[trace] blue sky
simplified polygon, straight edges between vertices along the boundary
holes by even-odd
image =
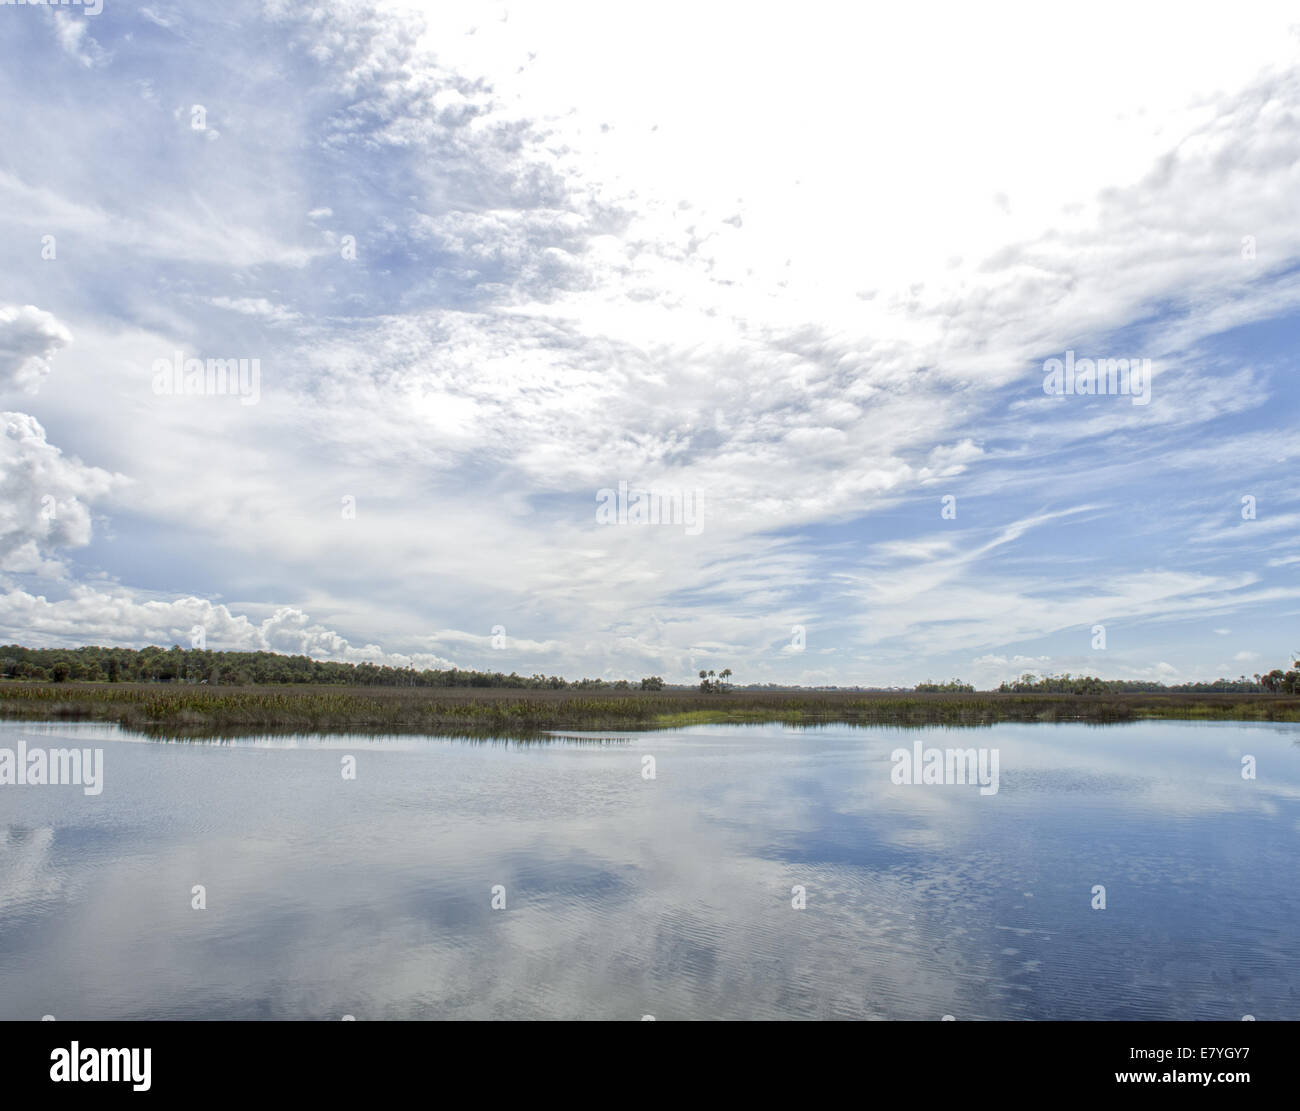
[[[790,12],[739,4],[654,6],[367,3],[104,4],[0,7],[0,406],[0,640],[33,644],[190,644],[198,626],[209,648],[267,648],[328,658],[616,677],[731,667],[740,681],[884,685],[958,676],[985,686],[1030,670],[1181,681],[1270,670],[1300,648],[1300,530],[1295,339],[1300,333],[1300,80],[1294,12],[1264,4],[1200,26],[1173,7],[1096,6],[1084,24],[1029,5],[1002,5],[995,23],[958,5],[921,4],[890,15],[825,4]],[[1045,360],[1150,359],[1151,399],[1045,394]],[[158,393],[156,364],[181,359],[258,360],[257,396]],[[599,522],[599,495],[619,487],[698,499],[703,526]]]

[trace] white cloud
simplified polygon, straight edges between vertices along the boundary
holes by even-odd
[[[287,310],[281,306],[277,306],[265,298],[233,298],[221,296],[209,299],[209,303],[216,307],[247,315],[266,319],[276,323],[290,323],[301,319],[300,314]]]
[[[0,305],[0,388],[15,388],[34,394],[50,368],[50,359],[59,349],[72,341],[70,332],[54,315],[31,305]]]
[[[1300,231],[1291,211],[1300,160],[1300,91],[1284,7],[1258,7],[1213,27],[1104,4],[1060,52],[1054,15],[1025,6],[999,35],[966,9],[902,11],[777,16],[751,7],[669,8],[639,20],[603,5],[566,4],[467,27],[461,6],[348,2],[324,8],[272,3],[260,36],[237,35],[205,10],[157,17],[94,70],[107,98],[74,117],[37,105],[0,126],[6,148],[35,152],[0,177],[0,227],[16,243],[58,230],[61,258],[0,275],[0,295],[37,283],[61,320],[34,308],[0,310],[0,381],[29,389],[74,328],[80,339],[42,393],[40,419],[87,458],[126,476],[103,509],[125,521],[141,557],[128,560],[89,527],[89,500],[110,490],[87,479],[61,539],[24,520],[32,483],[14,480],[12,552],[34,568],[48,547],[83,545],[85,560],[138,588],[275,599],[287,616],[256,632],[257,642],[343,654],[383,645],[516,666],[484,641],[504,623],[521,661],[571,672],[686,671],[723,653],[759,678],[913,679],[970,661],[987,670],[1072,658],[1059,639],[1107,621],[1157,658],[1162,625],[1262,609],[1295,593],[1284,579],[1300,513],[1284,485],[1259,489],[1267,516],[1233,524],[1241,481],[1276,481],[1296,458],[1274,358],[1217,347],[1223,333],[1300,311]],[[1158,368],[1150,407],[1044,398],[1038,366],[1068,348],[1153,358]],[[256,407],[151,395],[147,367],[175,352],[260,358],[264,396]],[[701,534],[598,526],[593,495],[620,482],[699,494],[706,511]],[[216,145],[189,128],[193,85],[203,85]],[[814,670],[788,649],[791,625],[807,625]],[[345,614],[359,647],[304,615]],[[71,155],[35,156],[56,123]],[[1086,81],[1062,76],[1079,57],[1091,60]],[[956,521],[938,517],[943,494],[958,497]],[[1135,652],[1111,666],[1152,666]]]
[[[79,13],[75,15],[53,11],[55,34],[61,48],[71,57],[83,66],[90,67],[103,60],[103,52],[96,40],[88,34],[88,23]]]
[[[397,667],[444,668],[454,665],[433,653],[391,653],[374,644],[354,645],[335,631],[311,621],[308,615],[291,607],[280,608],[260,622],[233,612],[225,605],[194,597],[170,600],[142,599],[127,590],[76,586],[65,598],[52,600],[16,589],[0,596],[0,629],[7,638],[21,639],[23,643],[54,645],[69,643],[137,647],[153,644],[190,646],[197,629],[201,629],[208,649],[235,651],[271,651],[342,662],[366,662]]]
[[[44,429],[34,417],[24,413],[6,412],[0,413],[0,548],[0,569],[10,571],[60,573],[59,565],[44,562],[56,549],[83,547],[91,537],[90,503],[109,494],[117,480],[113,475],[69,457],[47,442]]]

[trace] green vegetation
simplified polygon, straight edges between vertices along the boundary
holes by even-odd
[[[1146,681],[1122,680],[1105,680],[1090,676],[1057,675],[1037,676],[1028,672],[1012,682],[1003,682],[998,689],[1003,693],[1043,693],[1085,695],[1116,693],[1280,693],[1293,694],[1300,693],[1300,660],[1292,671],[1275,670],[1266,675],[1256,674],[1252,679],[1242,676],[1235,680],[1221,678],[1214,681],[1167,685]]]
[[[1103,723],[1158,718],[1206,720],[1300,721],[1300,697],[1274,694],[1171,693],[1098,695],[817,691],[727,692],[610,690],[597,694],[575,690],[514,690],[499,688],[323,687],[310,685],[229,687],[168,684],[0,683],[0,717],[28,720],[93,720],[111,722],[160,738],[213,737],[252,733],[317,732],[418,732],[533,737],[550,730],[616,730],[661,728],[715,722],[780,722],[788,724],[989,725],[1001,722],[1082,721]]]
[[[308,657],[265,652],[232,652],[150,646],[143,649],[88,647],[68,649],[36,649],[12,645],[0,647],[0,677],[7,679],[95,682],[133,682],[223,685],[229,686],[306,684],[332,686],[427,687],[483,687],[528,690],[627,690],[633,685],[626,680],[585,679],[573,681],[537,674],[530,677],[453,669],[435,670],[323,661]],[[655,676],[646,682],[664,682]]]
[[[585,679],[575,680],[537,674],[530,676],[458,669],[435,670],[336,662],[268,652],[232,652],[151,646],[143,649],[88,647],[65,649],[37,649],[13,645],[0,647],[0,678],[25,681],[139,683],[236,686],[314,685],[332,687],[483,688],[528,691],[631,691],[638,688],[629,680]],[[1028,673],[999,687],[1000,693],[1038,694],[1191,693],[1300,693],[1300,663],[1297,659],[1292,670],[1275,669],[1267,674],[1169,686],[1148,681],[1104,680],[1089,676],[1036,676]],[[735,691],[730,667],[720,671],[700,669],[698,691],[718,695]],[[972,684],[953,679],[940,683],[929,681],[915,685],[914,692],[928,694],[976,693]],[[670,689],[661,676],[649,676],[638,681],[641,692],[660,692]],[[787,692],[791,689],[771,684],[742,688],[744,693]]]
[[[1292,669],[1285,672],[1281,669],[1275,669],[1264,675],[1256,674],[1255,679],[1265,691],[1293,694],[1300,693],[1300,658],[1293,662]]]
[[[979,692],[960,680],[920,683],[914,691],[733,687],[731,669],[701,670],[698,688],[668,687],[660,676],[644,677],[639,683],[450,670],[436,671],[323,662],[300,656],[151,647],[140,650],[116,648],[40,649],[6,646],[0,654],[0,717],[27,720],[90,720],[110,722],[157,737],[178,738],[278,732],[423,732],[469,736],[535,737],[552,730],[654,729],[705,723],[780,722],[788,724],[991,725],[999,722],[1080,721],[1103,723],[1158,718],[1205,720],[1300,721],[1300,661],[1294,671],[1177,687],[1070,676],[1024,677],[993,692]]]
[[[702,693],[723,693],[732,690],[732,686],[728,681],[732,675],[731,669],[726,668],[720,674],[712,670],[699,670],[699,677],[701,681],[698,689]]]

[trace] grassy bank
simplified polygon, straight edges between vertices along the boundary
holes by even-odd
[[[1146,719],[1300,721],[1300,696],[1260,694],[1115,694],[1088,696],[985,693],[744,692],[705,695],[694,691],[628,692],[525,691],[489,688],[323,688],[319,686],[261,686],[225,687],[159,684],[96,684],[0,682],[0,717],[23,720],[79,720],[113,722],[151,736],[170,738],[228,736],[240,733],[313,732],[415,732],[531,736],[550,730],[619,730],[659,728],[718,722],[847,723],[913,726],[937,724],[978,726],[1006,722],[1077,721],[1104,723]]]

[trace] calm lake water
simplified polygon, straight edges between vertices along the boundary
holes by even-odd
[[[0,1019],[290,1018],[662,1019],[1186,1019],[1300,1019],[1300,725],[1149,723],[1122,726],[1006,725],[981,730],[750,726],[627,735],[608,743],[473,743],[434,738],[286,738],[269,742],[161,743],[133,739],[101,725],[0,725],[0,748],[85,746],[104,750],[104,791],[88,797],[79,786],[0,785]],[[967,784],[894,784],[892,751],[928,747],[997,749],[998,793]],[[356,779],[343,779],[343,756],[356,756]],[[195,884],[206,888],[206,909],[192,908]],[[1105,885],[1106,909],[1093,909],[1095,885]],[[1244,756],[1255,757],[1256,779],[1242,778]]]

